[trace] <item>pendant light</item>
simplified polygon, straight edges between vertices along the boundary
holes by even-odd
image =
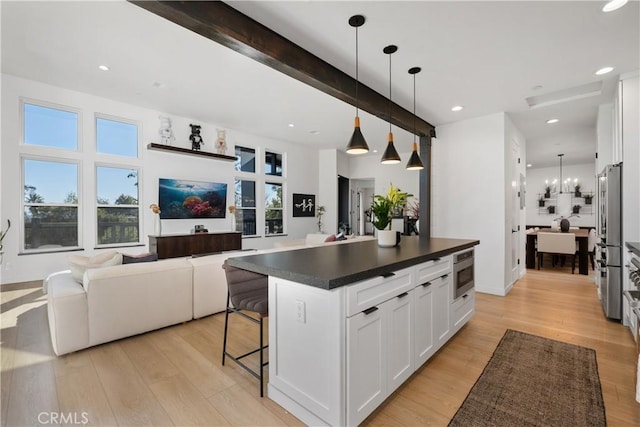
[[[381,164],[394,164],[399,163],[401,159],[393,144],[393,136],[391,128],[392,112],[391,84],[391,55],[397,51],[397,46],[393,45],[388,45],[383,50],[384,53],[389,55],[389,125],[388,144],[385,150],[381,160]]]
[[[354,15],[349,20],[350,25],[355,28],[356,38],[356,99],[355,108],[356,106],[356,114],[354,124],[354,130],[346,150],[347,154],[363,154],[368,152],[369,148],[360,129],[360,123],[358,113],[358,28],[365,23],[365,18],[361,15]]]
[[[410,158],[406,166],[406,170],[420,170],[425,168],[419,156],[418,151],[418,145],[416,141],[416,124],[415,126],[416,118],[416,87],[415,82],[416,74],[421,71],[421,67],[414,67],[408,70],[409,74],[413,75],[413,127],[414,139],[412,153]]]

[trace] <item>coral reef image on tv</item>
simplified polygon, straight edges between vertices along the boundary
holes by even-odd
[[[226,209],[227,184],[159,178],[159,197],[160,219],[166,219],[214,218],[224,218]]]

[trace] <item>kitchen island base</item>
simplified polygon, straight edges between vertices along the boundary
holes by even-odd
[[[356,426],[360,423],[419,368],[471,318],[474,312],[474,290],[469,291],[454,301],[451,255],[331,290],[321,289],[273,276],[269,277],[270,328],[268,396],[308,425]]]

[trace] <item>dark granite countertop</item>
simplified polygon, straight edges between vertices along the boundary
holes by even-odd
[[[312,247],[308,248],[230,258],[227,262],[232,266],[325,289],[332,289],[381,275],[450,254],[479,244],[479,240],[432,238],[421,242],[418,236],[403,236],[399,246],[390,248],[379,248],[376,240],[367,240],[359,242]]]
[[[626,247],[637,256],[640,256],[640,242],[626,242]]]

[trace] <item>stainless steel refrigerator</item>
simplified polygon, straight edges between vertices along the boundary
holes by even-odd
[[[598,238],[597,251],[597,274],[598,292],[605,316],[610,319],[621,320],[622,316],[622,276],[623,272],[622,261],[622,163],[613,165],[607,165],[598,176],[598,198],[597,231]]]

